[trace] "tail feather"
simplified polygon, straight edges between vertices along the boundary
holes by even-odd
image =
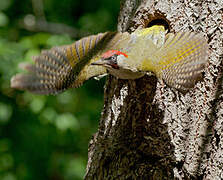
[[[165,43],[163,47],[156,53],[155,57],[156,61],[155,66],[155,73],[161,78],[169,85],[178,89],[182,91],[186,91],[193,87],[196,82],[202,78],[202,72],[205,67],[206,63],[208,60],[208,45],[206,39],[199,34],[187,32],[188,33],[177,33],[176,35],[170,34],[167,35]]]

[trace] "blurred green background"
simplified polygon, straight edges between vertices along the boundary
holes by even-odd
[[[92,136],[97,130],[101,110],[103,106],[103,94],[104,78],[101,81],[91,80],[84,84],[81,88],[69,90],[57,96],[48,96],[34,95],[27,92],[17,91],[9,88],[11,75],[22,71],[18,68],[18,64],[23,61],[31,62],[31,57],[40,53],[41,49],[45,49],[60,45],[72,43],[75,40],[86,35],[116,29],[117,19],[119,11],[119,0],[25,0],[0,0],[0,180],[42,180],[46,179],[55,180],[74,180],[83,179],[87,162],[87,153],[88,143]]]

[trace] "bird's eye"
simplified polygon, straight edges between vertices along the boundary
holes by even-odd
[[[115,55],[117,54],[113,55],[107,58],[104,59],[111,62],[114,64],[118,63],[117,62],[117,55]]]
[[[115,55],[114,57],[113,55],[111,58],[112,61],[115,61],[116,59]]]
[[[117,57],[116,56],[112,56],[111,59],[112,61],[116,61]]]

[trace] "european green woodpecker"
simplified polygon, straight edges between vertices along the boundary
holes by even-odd
[[[26,74],[18,74],[11,78],[11,87],[30,91],[34,93],[45,94],[55,94],[63,91],[69,88],[74,88],[79,86],[86,80],[90,78],[95,77],[109,73],[121,79],[137,79],[149,73],[155,74],[157,78],[163,79],[168,85],[182,91],[186,91],[194,86],[196,82],[201,76],[203,70],[208,60],[208,45],[206,39],[200,34],[189,32],[166,33],[164,27],[155,25],[149,28],[138,30],[131,34],[118,32],[108,32],[83,38],[72,44],[59,47],[55,47],[49,50],[42,51],[40,55],[33,58],[35,63],[33,64],[23,64],[20,66],[30,72]]]

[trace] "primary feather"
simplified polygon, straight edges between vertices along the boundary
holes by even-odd
[[[196,82],[202,77],[202,72],[207,62],[208,58],[208,47],[206,39],[199,34],[188,32],[184,33],[182,32],[175,35],[171,34],[167,34],[164,46],[157,51],[154,55],[154,60],[157,62],[155,66],[155,74],[159,77],[163,79],[169,85],[178,89],[182,91],[186,91],[193,87]]]
[[[34,65],[23,65],[23,69],[29,70],[29,74],[18,74],[11,78],[11,87],[30,91],[34,93],[43,94],[54,94],[59,93],[69,88],[73,87],[77,87],[81,85],[84,81],[92,77],[104,74],[106,73],[106,69],[102,67],[97,66],[97,67],[90,66],[91,63],[95,61],[99,58],[101,54],[113,47],[119,48],[119,43],[121,39],[129,38],[128,37],[128,33],[106,32],[84,38],[70,45],[63,46],[59,47],[55,47],[49,50],[42,51],[40,55],[33,58],[34,60]]]

